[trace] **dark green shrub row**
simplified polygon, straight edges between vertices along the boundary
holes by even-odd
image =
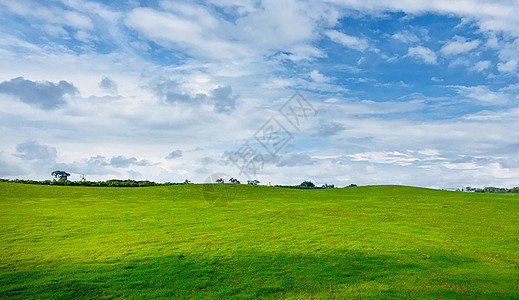
[[[159,186],[180,185],[186,183],[172,183],[168,182],[164,183],[156,183],[151,181],[147,181],[125,180],[118,180],[116,179],[104,181],[99,181],[95,182],[91,181],[80,181],[58,180],[47,180],[43,181],[27,180],[22,180],[18,179],[12,180],[0,179],[1,182],[8,182],[28,184],[41,185],[71,186],[80,186],[103,187],[136,187]]]
[[[482,189],[478,188],[475,189],[474,192],[487,193],[519,193],[519,187],[509,188],[511,189],[505,188],[487,187],[486,187]]]

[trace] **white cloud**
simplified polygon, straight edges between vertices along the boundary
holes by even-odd
[[[440,50],[441,53],[446,56],[456,55],[468,52],[478,47],[481,42],[479,40],[467,41],[465,37],[455,36],[452,41],[450,41],[443,46]]]
[[[233,23],[199,5],[161,2],[161,6],[165,11],[148,8],[136,8],[129,13],[125,21],[128,26],[142,34],[143,36],[168,47],[179,47],[198,58],[213,59],[236,63],[247,64],[257,62],[265,55],[271,55],[282,51],[284,58],[297,61],[324,56],[320,49],[312,46],[311,42],[318,38],[317,30],[320,24],[335,23],[337,19],[329,14],[331,10],[319,5],[308,3],[292,1],[285,2],[273,1],[264,1],[259,5],[249,5],[241,6],[232,2],[216,2],[220,4],[230,4],[243,10]]]
[[[405,56],[416,58],[422,60],[424,63],[429,64],[437,64],[437,56],[435,52],[428,48],[421,46],[415,46],[417,47],[412,47],[408,49],[408,54]]]
[[[405,166],[410,165],[417,160],[417,159],[407,154],[395,151],[391,152],[370,152],[360,153],[349,155],[354,161],[366,161],[374,163],[395,164]]]
[[[511,42],[502,43],[501,47],[499,50],[499,57],[500,61],[497,65],[498,70],[503,73],[516,73],[518,69],[519,65],[519,38],[517,38]]]
[[[491,64],[491,62],[487,60],[483,61],[480,61],[475,64],[474,65],[474,66],[469,68],[469,70],[475,71],[477,72],[481,72],[489,68]]]
[[[322,74],[317,70],[313,70],[309,75],[312,80],[316,82],[320,82],[321,83],[330,81],[330,78]]]
[[[423,150],[419,150],[418,153],[422,155],[434,157],[438,157],[440,154],[439,150],[435,149],[425,149]]]
[[[369,44],[367,40],[363,38],[360,38],[348,35],[344,33],[334,30],[330,30],[325,32],[325,35],[335,42],[341,44],[346,47],[362,52],[369,48]]]
[[[54,6],[44,6],[37,2],[27,0],[29,1],[1,1],[0,4],[5,6],[13,12],[23,16],[34,18],[38,20],[47,22],[51,24],[59,24],[65,26],[69,26],[76,29],[91,30],[95,28],[92,21],[89,17],[75,11],[67,10]]]
[[[398,40],[404,43],[415,43],[420,41],[420,38],[414,34],[408,31],[401,31],[396,33],[391,36],[393,39]]]
[[[449,169],[464,170],[476,170],[482,168],[482,166],[480,166],[477,164],[473,162],[468,162],[470,163],[447,163],[443,164],[444,167]]]
[[[470,66],[470,61],[466,58],[463,56],[461,56],[451,61],[448,66],[450,68],[460,67],[461,66],[466,67]]]
[[[68,37],[68,32],[62,27],[64,26],[53,24],[47,24],[42,27],[44,31],[48,34],[52,36],[59,37]]]
[[[76,33],[74,36],[75,39],[84,43],[88,43],[97,39],[93,36],[92,35],[85,31],[80,30],[76,32]]]
[[[478,101],[482,104],[491,105],[495,105],[506,104],[509,100],[509,95],[502,92],[494,92],[490,90],[487,86],[473,86],[469,87],[463,86],[454,86],[457,90],[457,92],[461,95]]]
[[[149,8],[136,8],[129,13],[125,21],[129,27],[136,30],[146,37],[168,47],[177,46],[193,52],[195,54],[203,57],[216,58],[233,58],[247,53],[237,45],[215,36],[218,29],[223,30],[226,25],[224,21],[215,19],[203,8],[196,14],[190,11],[185,15],[159,11]]]
[[[515,179],[519,177],[519,169],[516,168],[516,170],[511,170],[511,168],[505,168],[499,163],[493,163],[488,165],[485,169],[489,174],[490,175],[496,178],[511,179]]]
[[[412,1],[402,0],[387,1],[371,0],[327,0],[335,4],[369,13],[388,11],[402,11],[409,14],[418,15],[428,12],[443,14],[447,15],[452,14],[462,17],[468,17],[474,20],[480,27],[483,31],[502,31],[519,37],[519,21],[516,16],[519,15],[519,7],[515,0],[506,0],[497,2],[490,0],[463,0],[459,1],[441,0],[434,1],[426,0],[416,0]]]
[[[486,110],[480,111],[476,113],[463,116],[464,121],[465,120],[488,121],[504,121],[509,122],[513,124],[515,120],[519,114],[519,107],[514,108],[504,111],[490,111]]]
[[[498,63],[497,66],[499,71],[505,73],[512,73],[517,71],[519,63],[517,60],[513,59],[503,63]]]

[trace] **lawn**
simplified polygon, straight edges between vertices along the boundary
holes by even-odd
[[[0,298],[77,298],[282,299],[406,298],[519,298],[519,194],[491,194],[452,192],[400,186],[373,186],[318,190],[303,190],[247,185],[189,185],[130,188],[41,186],[0,182]]]

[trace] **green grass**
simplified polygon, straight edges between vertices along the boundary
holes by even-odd
[[[62,187],[0,183],[0,298],[126,298],[303,299],[388,298],[519,298],[519,194],[484,194],[452,192],[397,186],[373,186],[341,189],[301,190],[241,185],[186,185],[163,187],[126,188]]]

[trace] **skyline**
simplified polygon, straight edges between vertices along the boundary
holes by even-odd
[[[225,173],[242,181],[257,179],[263,184],[299,184],[304,180],[337,186],[377,184],[398,184],[437,188],[481,187],[488,186],[513,187],[519,185],[519,23],[519,5],[514,1],[319,1],[119,1],[115,2],[70,0],[44,2],[0,0],[0,93],[1,113],[0,178],[50,179],[52,170],[63,170],[72,174],[71,179],[78,180],[82,174],[89,180],[127,179],[178,182],[204,182],[214,173]],[[248,177],[227,160],[247,144],[264,152],[261,168]],[[274,150],[268,149],[259,139],[268,124],[279,127],[274,133],[288,138]],[[308,114],[292,123],[286,109],[294,95],[307,109]]]

